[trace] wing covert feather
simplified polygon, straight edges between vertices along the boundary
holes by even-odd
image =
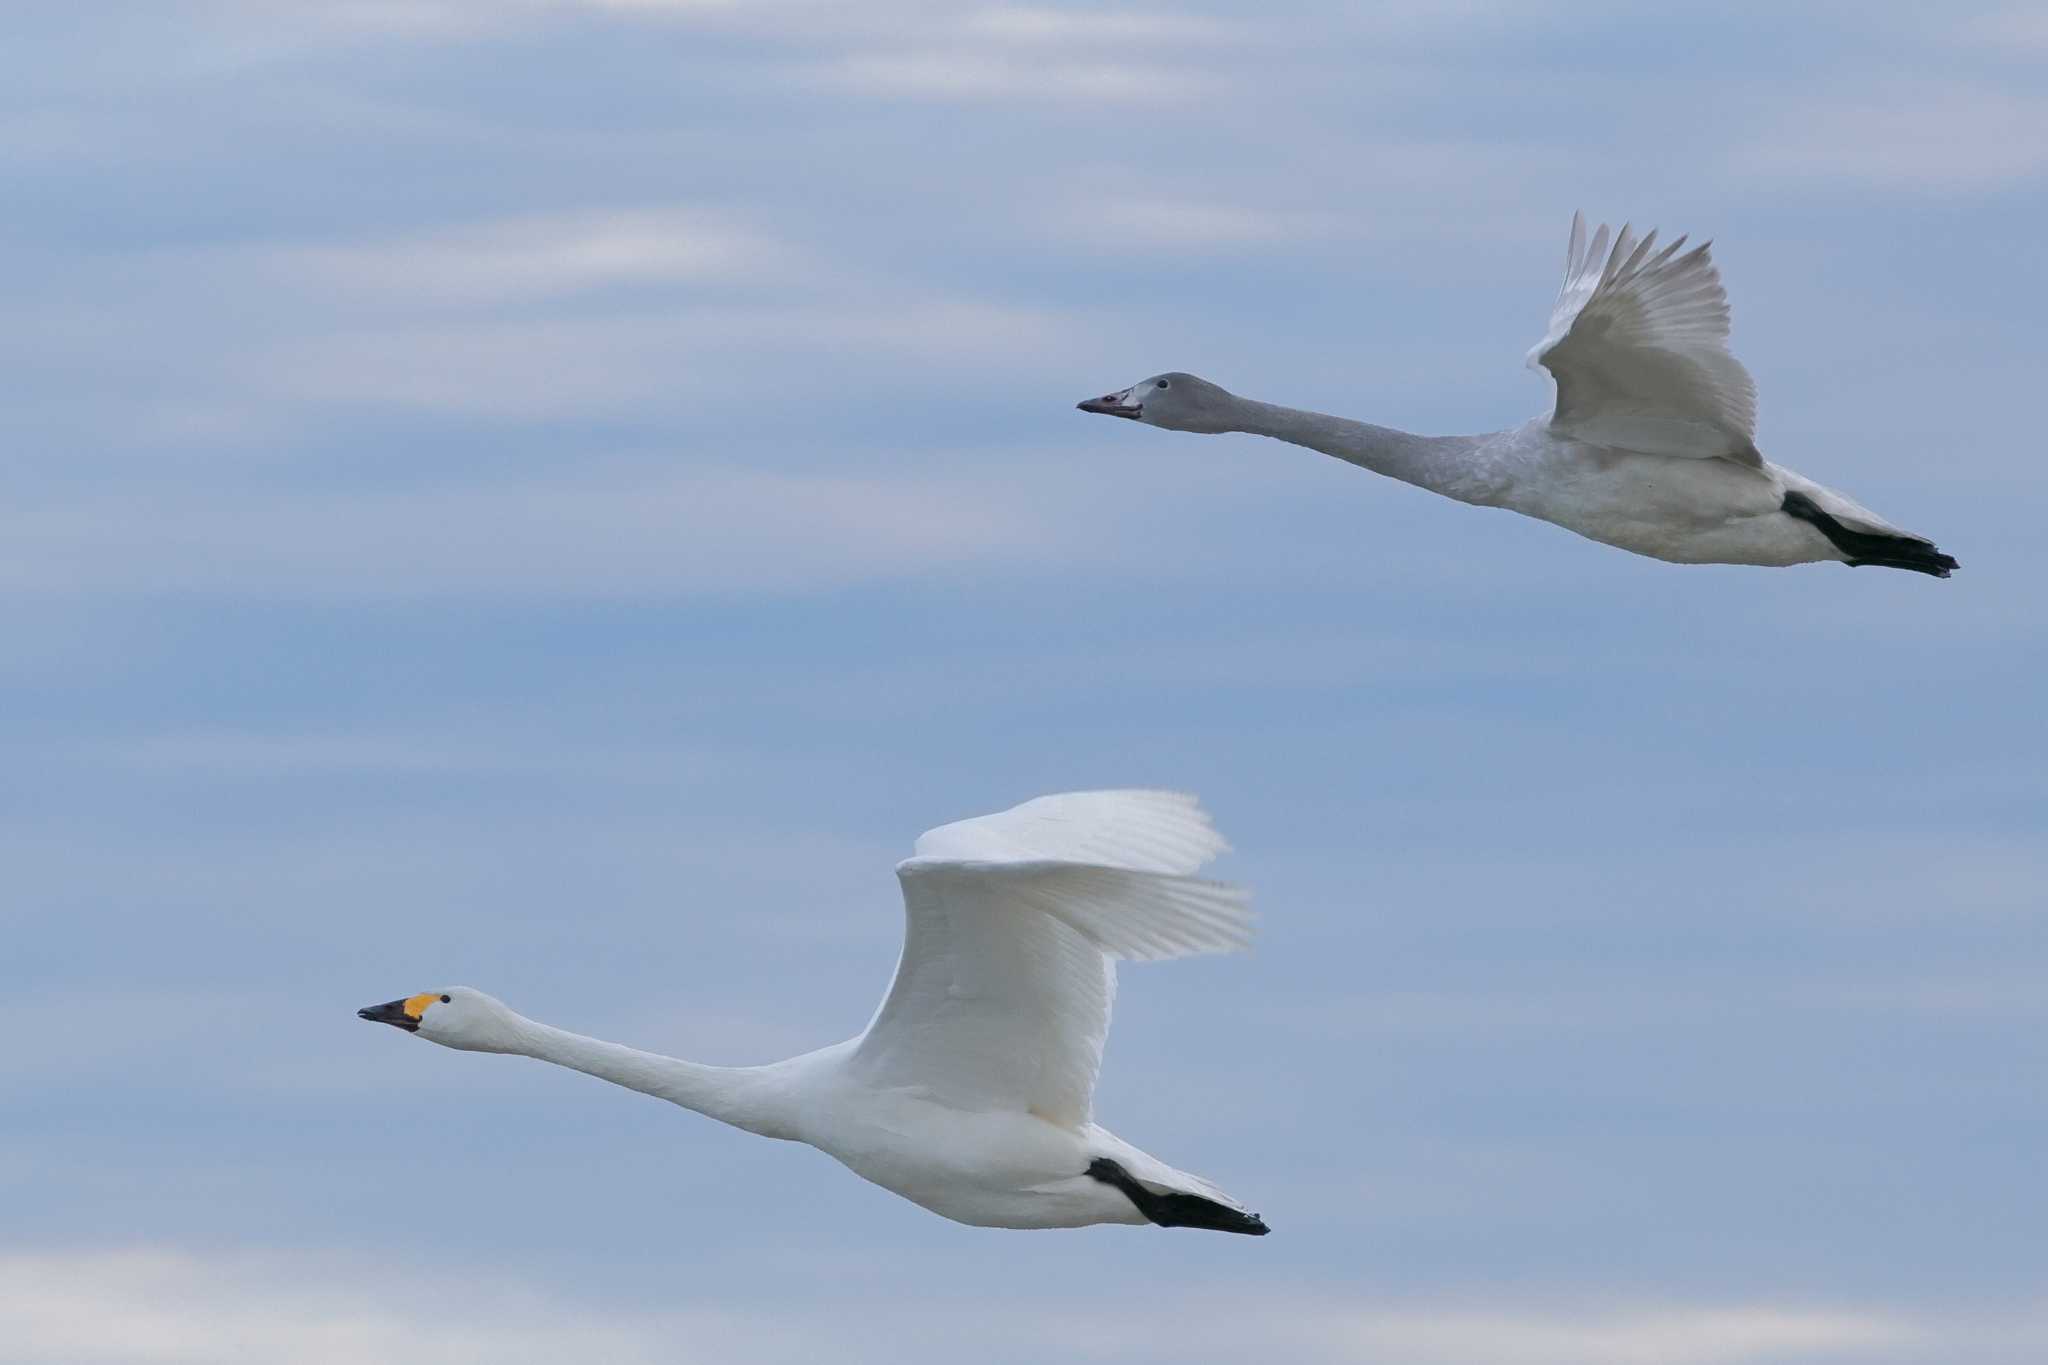
[[[1530,365],[1549,368],[1557,383],[1557,401],[1550,426],[1561,435],[1593,444],[1682,458],[1723,458],[1754,467],[1762,466],[1754,444],[1756,399],[1753,379],[1728,349],[1730,306],[1707,243],[1681,254],[1684,236],[1656,251],[1656,231],[1638,240],[1625,224],[1610,248],[1605,224],[1587,241],[1582,215],[1575,215],[1563,281],[1546,336],[1529,354]]]
[[[1095,792],[1043,798],[998,814],[940,827],[917,841],[918,855],[897,866],[906,906],[906,940],[893,985],[855,1049],[853,1061],[871,1084],[906,1087],[958,1108],[1025,1110],[1067,1127],[1087,1124],[1115,991],[1115,959],[1153,960],[1241,948],[1251,937],[1248,897],[1240,888],[1187,875],[1224,847],[1193,798],[1156,792]]]

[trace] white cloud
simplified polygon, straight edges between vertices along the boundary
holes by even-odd
[[[547,8],[570,10],[581,8],[635,14],[681,16],[731,13],[742,8],[741,0],[528,0]]]
[[[1993,52],[2026,57],[2048,51],[2048,10],[2032,3],[2014,7],[1997,9],[1957,26],[1948,16],[1937,11],[1933,16],[1945,34],[1955,36],[1967,45],[1980,46]]]
[[[121,263],[130,291],[189,290],[191,280],[258,290],[275,305],[269,331],[245,329],[229,348],[200,348],[172,393],[175,403],[205,409],[204,395],[223,389],[241,397],[242,409],[325,402],[384,404],[459,413],[519,417],[619,410],[643,401],[686,397],[727,402],[779,392],[792,362],[827,359],[836,378],[853,380],[870,357],[931,372],[995,362],[1013,374],[1035,362],[1065,365],[1100,327],[1083,312],[987,300],[833,260],[701,207],[670,205],[502,218],[353,244],[322,243],[141,253]],[[86,316],[51,305],[39,336],[63,338],[71,350],[99,349],[119,330],[119,309]],[[631,299],[559,308],[568,296],[616,287]],[[687,298],[650,301],[647,286],[698,286]]]
[[[1040,52],[939,49],[862,52],[816,65],[813,80],[825,87],[851,93],[900,98],[1115,104],[1156,104],[1185,102],[1221,88],[1222,77],[1161,64],[1101,57],[1045,58]]]
[[[703,756],[661,752],[598,752],[583,746],[536,746],[529,737],[518,744],[434,734],[399,735],[384,733],[275,733],[212,729],[165,733],[134,740],[92,746],[82,755],[86,761],[148,773],[264,779],[364,774],[391,776],[572,775],[590,777],[642,777],[673,773],[686,763],[693,772],[703,767]]]
[[[1968,1330],[1891,1310],[1768,1303],[1526,1306],[1453,1301],[1354,1300],[1289,1291],[1259,1294],[1241,1289],[1119,1303],[1063,1304],[1058,1312],[1011,1300],[927,1299],[912,1290],[851,1302],[691,1303],[686,1287],[655,1309],[576,1301],[477,1267],[428,1269],[410,1260],[375,1267],[340,1257],[276,1252],[233,1255],[153,1248],[0,1254],[0,1363],[85,1365],[225,1365],[282,1360],[308,1365],[400,1358],[499,1365],[553,1365],[561,1359],[773,1365],[785,1362],[954,1360],[970,1342],[977,1358],[992,1361],[1053,1359],[1217,1362],[1276,1357],[1311,1365],[1369,1359],[1428,1365],[1764,1365],[1778,1362],[1905,1360],[1939,1342],[1943,1361],[1963,1365],[2042,1338],[2041,1317],[2030,1309],[1972,1321]]]
[[[281,1274],[276,1257],[205,1258],[160,1251],[9,1257],[0,1260],[0,1361],[92,1365],[123,1363],[218,1365],[286,1360],[305,1365],[423,1357],[460,1365],[464,1362],[549,1365],[569,1357],[630,1364],[669,1360],[794,1359],[771,1348],[786,1333],[770,1320],[737,1323],[717,1309],[675,1310],[618,1322],[601,1312],[566,1309],[528,1291],[514,1293],[473,1282],[454,1286],[351,1276],[302,1258]]]
[[[1076,9],[1010,5],[970,10],[958,15],[957,23],[962,32],[998,40],[1065,46],[1087,43],[1103,49],[1125,44],[1214,45],[1245,43],[1264,30],[1259,27],[1222,21],[1208,16],[1176,11],[1109,11],[1096,8]]]
[[[738,0],[215,0],[214,9],[226,11],[241,22],[266,21],[298,30],[301,40],[322,34],[338,36],[368,36],[414,40],[452,38],[526,27],[548,19],[582,12],[637,17],[681,19],[713,17],[743,8]]]
[[[281,278],[315,283],[354,299],[365,295],[472,303],[546,297],[619,284],[794,282],[803,270],[794,253],[764,237],[692,208],[662,207],[513,217],[362,244],[292,247],[255,255],[244,263]]]
[[[1154,103],[1183,101],[1223,83],[1220,70],[1191,64],[1185,52],[1241,44],[1262,31],[1207,17],[1162,11],[1113,14],[1039,6],[958,6],[938,0],[883,0],[855,6],[818,0],[550,0],[420,0],[416,3],[358,0],[319,6],[296,0],[234,0],[230,7],[244,19],[272,23],[280,32],[266,43],[241,38],[248,50],[282,55],[327,38],[338,40],[444,41],[488,33],[525,30],[583,16],[625,24],[682,25],[747,36],[775,47],[779,62],[793,64],[822,87],[858,96],[1011,102]]]
[[[268,22],[276,32],[260,38],[238,34],[239,45],[252,55],[286,55],[326,41],[430,42],[525,30],[580,17],[620,23],[694,27],[749,37],[771,45],[819,85],[854,95],[899,98],[1151,104],[1182,100],[1217,85],[1217,72],[1193,69],[1178,53],[1194,47],[1214,49],[1256,38],[1262,30],[1202,16],[1160,11],[1115,14],[1024,5],[959,6],[940,0],[882,0],[855,6],[824,0],[468,0],[347,0],[315,5],[303,0],[223,0],[241,22]]]
[[[1969,975],[1934,975],[1922,978],[1892,979],[1834,985],[1819,983],[1811,987],[1810,996],[1820,1004],[1862,1011],[1893,1020],[1902,1014],[1918,1014],[1941,1018],[2005,1020],[2017,1027],[2037,1028],[2039,1016],[2048,1015],[2048,971],[2011,966]]]
[[[1064,225],[1091,241],[1137,249],[1222,247],[1244,245],[1269,245],[1307,240],[1332,234],[1340,226],[1334,215],[1308,211],[1289,211],[1245,204],[1106,191],[1077,197],[1059,217]]]
[[[77,110],[65,108],[23,108],[0,113],[0,163],[27,168],[61,164],[82,154],[93,145],[92,122]]]
[[[829,360],[837,378],[858,383],[859,367],[880,356],[950,375],[993,362],[1015,377],[1031,365],[1065,365],[1086,342],[1085,318],[1054,310],[908,293],[682,306],[655,316],[635,315],[441,323],[396,314],[379,327],[346,327],[246,351],[224,362],[236,388],[274,400],[382,404],[460,413],[518,417],[617,411],[648,400],[711,399],[730,405],[737,395],[771,402],[794,381],[794,361]]]
[[[1348,1351],[1330,1358],[1358,1359],[1357,1353],[1390,1353],[1410,1362],[1488,1362],[1492,1365],[1579,1365],[1592,1360],[1619,1365],[1716,1365],[1846,1354],[1905,1344],[1917,1335],[1910,1326],[1885,1313],[1736,1306],[1720,1308],[1678,1308],[1578,1313],[1453,1312],[1439,1316],[1423,1312],[1366,1312],[1332,1324],[1330,1343]]]
[[[1078,182],[1037,218],[1067,239],[1097,250],[1196,253],[1239,247],[1294,248],[1297,252],[1326,248],[1352,253],[1401,245],[1455,253],[1459,271],[1486,268],[1504,245],[1517,250],[1532,241],[1563,240],[1570,208],[1557,209],[1553,186],[1576,175],[1566,160],[1546,147],[1315,130],[1290,139],[1289,155],[1266,168],[1244,168],[1217,184],[1190,191],[1152,174],[1152,168],[1098,156],[1065,179]],[[1322,166],[1313,184],[1304,184],[1295,167],[1312,163]]]
[[[1889,89],[1828,92],[1781,103],[1731,159],[1736,175],[1766,174],[1825,184],[1857,182],[1889,190],[1930,193],[1988,190],[2035,180],[2048,173],[2048,100],[2034,93],[2020,94],[1981,82],[1964,85],[1902,84]]]
[[[844,585],[953,565],[1004,562],[1047,552],[1086,535],[1084,519],[973,483],[701,468],[581,470],[549,480],[355,493],[160,488],[53,495],[20,522],[0,554],[0,587],[19,592],[122,590],[357,597],[516,592],[550,595],[627,595],[786,590]]]

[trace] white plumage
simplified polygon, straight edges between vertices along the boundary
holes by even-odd
[[[1682,236],[1655,255],[1656,231],[1637,241],[1626,225],[1607,251],[1608,230],[1604,224],[1587,244],[1583,215],[1574,216],[1563,284],[1545,338],[1530,352],[1530,364],[1549,368],[1557,383],[1557,402],[1549,424],[1554,433],[1593,445],[1682,458],[1729,458],[1756,468],[1762,461],[1754,447],[1756,397],[1753,379],[1728,349],[1731,310],[1706,243],[1681,256]]]
[[[1899,529],[1846,496],[1765,460],[1756,447],[1756,394],[1753,379],[1728,348],[1731,311],[1707,244],[1685,251],[1683,236],[1659,250],[1655,231],[1638,240],[1626,225],[1613,239],[1605,225],[1588,237],[1583,217],[1574,215],[1563,279],[1547,330],[1528,358],[1554,375],[1558,392],[1553,412],[1502,432],[1433,438],[1238,396],[1194,375],[1171,371],[1079,405],[1083,410],[1198,433],[1249,432],[1303,445],[1468,503],[1502,507],[1558,524],[1596,541],[1667,561],[1777,566],[1825,560],[1896,567],[1945,578],[1957,564],[1925,538]]]
[[[956,1221],[1009,1228],[1152,1222],[1263,1234],[1265,1224],[1211,1184],[1161,1163],[1092,1123],[1092,1099],[1115,992],[1115,961],[1234,951],[1250,939],[1250,916],[1243,890],[1190,875],[1226,848],[1193,797],[1153,791],[1100,791],[1043,797],[1002,812],[933,829],[897,869],[906,907],[906,938],[894,981],[866,1031],[847,1042],[764,1067],[716,1068],[645,1053],[536,1024],[483,993],[456,987],[360,1011],[450,1047],[535,1056],[652,1093],[754,1132],[811,1143],[876,1183]]]

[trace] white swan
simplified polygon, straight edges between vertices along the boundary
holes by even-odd
[[[1707,244],[1680,255],[1684,237],[1655,252],[1656,232],[1638,241],[1625,225],[1609,251],[1606,225],[1587,240],[1583,216],[1574,216],[1561,290],[1546,335],[1529,354],[1529,364],[1549,368],[1558,388],[1554,412],[1500,433],[1434,438],[1242,398],[1195,376],[1174,371],[1080,404],[1080,409],[1195,433],[1250,432],[1302,445],[1465,502],[1507,508],[1560,525],[1596,541],[1667,561],[1778,566],[1825,560],[1890,566],[1946,578],[1957,562],[1924,538],[1898,529],[1845,496],[1763,459],[1754,444],[1755,390],[1750,375],[1727,349],[1730,310]]]
[[[1243,890],[1190,876],[1226,847],[1192,797],[1161,791],[1102,791],[1049,796],[928,832],[897,870],[906,903],[907,934],[893,984],[865,1032],[852,1040],[767,1066],[730,1068],[696,1064],[574,1034],[525,1018],[485,993],[455,986],[360,1010],[358,1015],[461,1050],[520,1054],[563,1065],[667,1100],[759,1135],[810,1143],[874,1183],[961,1224],[1015,1228],[1151,1223],[1264,1235],[1264,1221],[1208,1183],[1164,1164],[1091,1122],[1091,1102],[1110,1016],[1117,958],[1149,960],[1238,949],[1250,939],[1250,918]]]

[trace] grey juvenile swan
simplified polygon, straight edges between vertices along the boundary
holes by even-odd
[[[1946,578],[1958,563],[1923,537],[1900,530],[1851,499],[1764,459],[1755,446],[1755,387],[1750,375],[1728,349],[1730,310],[1707,244],[1681,254],[1684,236],[1656,251],[1656,231],[1638,240],[1625,225],[1610,247],[1605,224],[1588,240],[1582,216],[1574,216],[1562,286],[1545,336],[1529,354],[1529,364],[1550,370],[1558,389],[1554,411],[1505,431],[1471,436],[1430,437],[1244,398],[1188,373],[1170,372],[1078,405],[1081,409],[1184,432],[1250,432],[1302,445],[1464,502],[1511,509],[1634,553],[1674,562],[1780,566],[1823,560],[1900,568]]]

